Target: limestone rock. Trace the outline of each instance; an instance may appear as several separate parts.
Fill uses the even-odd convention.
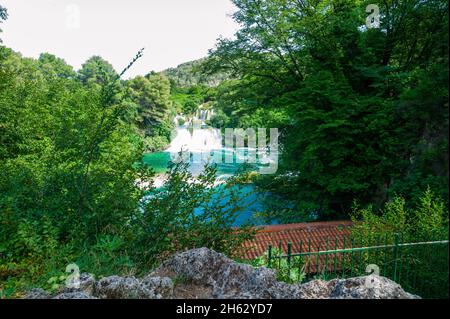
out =
[[[53,299],[98,299],[84,292],[80,291],[75,291],[77,292],[67,292],[59,294],[52,298]]]
[[[201,248],[180,253],[163,263],[159,270],[172,272],[179,276],[183,276],[194,283],[212,287],[212,298],[227,299],[225,298],[273,299],[357,299],[403,299],[420,298],[406,292],[396,283],[386,278],[378,276],[368,276],[346,279],[337,279],[329,281],[316,280],[303,284],[297,284],[291,285],[277,281],[274,271],[263,267],[255,269],[249,265],[237,263],[221,254],[205,248]]]
[[[139,295],[140,298],[149,299],[168,299],[172,298],[174,291],[174,285],[171,279],[167,277],[157,277],[145,276],[141,282],[140,290]]]
[[[166,270],[172,271],[178,275],[188,278],[196,283],[203,284],[213,284],[222,276],[221,271],[224,266],[234,262],[224,255],[216,252],[207,248],[200,248],[198,249],[194,249],[174,255],[174,256],[162,264],[156,272],[163,272]]]
[[[32,289],[25,295],[24,299],[50,299],[51,297],[46,291],[40,288],[34,288],[36,289]]]
[[[80,275],[80,285],[79,290],[91,295],[94,293],[96,281],[94,275],[87,273],[83,273],[81,274]]]
[[[250,265],[237,263],[223,255],[206,248],[191,250],[177,254],[166,261],[156,270],[143,278],[112,276],[104,278],[96,282],[92,274],[81,274],[79,289],[66,289],[53,298],[58,299],[89,299],[96,298],[119,299],[151,299],[192,298],[200,294],[204,298],[213,298],[228,299],[233,298],[256,299],[411,299],[420,297],[407,293],[398,284],[387,278],[373,275],[346,279],[336,279],[328,281],[315,280],[302,284],[289,284],[277,281],[275,272],[267,268],[254,268]],[[33,289],[24,298],[39,299],[52,298],[43,289]],[[171,278],[183,278],[182,289],[175,287]],[[186,294],[188,290],[193,290],[193,294]]]
[[[109,276],[101,279],[97,283],[95,292],[98,297],[106,299],[134,299],[138,298],[138,293],[140,282],[134,277]]]
[[[408,293],[403,290],[400,285],[389,279],[381,276],[372,275],[368,276],[358,277],[346,279],[336,279],[329,282],[329,285],[334,287],[329,297],[339,299],[416,299],[420,297]]]
[[[95,293],[98,297],[108,299],[167,299],[172,297],[173,293],[173,284],[171,279],[166,277],[150,277],[148,276],[141,280],[137,279],[134,277],[127,277],[111,276],[102,279],[97,283]]]

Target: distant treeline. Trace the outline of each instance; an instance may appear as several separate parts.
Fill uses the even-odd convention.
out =
[[[219,72],[211,74],[206,74],[202,68],[202,64],[207,60],[207,58],[203,58],[198,60],[187,62],[180,65],[175,68],[170,68],[163,71],[161,73],[168,77],[174,87],[185,88],[196,86],[214,87],[218,85],[223,81],[229,79],[230,77],[227,73],[223,72]]]

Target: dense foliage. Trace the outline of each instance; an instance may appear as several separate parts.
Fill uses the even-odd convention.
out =
[[[303,1],[285,0],[233,0],[238,9],[233,17],[241,26],[234,39],[221,39],[207,62],[207,69],[228,72],[240,80],[226,81],[219,86],[216,107],[223,112],[218,125],[230,125],[244,127],[278,127],[282,132],[282,160],[280,174],[293,172],[296,177],[281,183],[272,183],[272,176],[261,182],[268,188],[295,202],[295,207],[290,213],[272,211],[272,216],[284,222],[299,221],[312,214],[321,219],[346,217],[355,198],[364,204],[374,203],[378,207],[398,193],[408,199],[415,199],[429,185],[435,193],[447,198],[448,188],[448,2],[443,0],[407,1],[390,0],[379,4],[381,15],[381,28],[367,28],[365,8],[371,1],[343,0],[325,0]]]
[[[399,196],[384,205],[380,212],[376,210],[373,206],[362,208],[355,201],[352,211],[352,218],[356,225],[353,229],[353,234],[368,243],[368,239],[375,234],[381,235],[399,233],[403,235],[405,240],[412,241],[419,239],[428,239],[428,240],[448,237],[448,212],[445,207],[443,200],[435,196],[429,187],[409,209],[404,198]]]
[[[8,16],[7,9],[0,5],[0,24],[5,20],[6,20]],[[1,37],[0,39],[0,43],[2,43]],[[0,30],[0,34],[2,32],[1,28]]]
[[[205,103],[209,103],[213,99],[215,95],[215,89],[200,85],[183,88],[172,84],[171,91],[171,98],[173,102],[178,114],[183,114],[186,116],[191,116],[195,115],[198,110],[199,106]]]
[[[212,74],[208,74],[202,71],[202,64],[208,59],[206,58],[193,61],[184,63],[180,65],[175,68],[170,68],[161,72],[161,73],[169,78],[173,86],[182,88],[186,88],[194,86],[203,86],[212,87],[216,86],[221,82],[229,78],[229,76],[225,73],[219,72]]]
[[[353,208],[352,218],[356,224],[352,230],[352,244],[362,247],[408,243],[427,242],[448,240],[449,231],[448,226],[448,212],[442,199],[438,197],[428,188],[419,197],[416,201],[408,205],[403,197],[396,197],[379,210],[374,209],[374,207],[362,208],[356,203]],[[406,291],[419,294],[422,298],[448,298],[449,284],[448,253],[448,243],[443,243],[413,246],[403,246],[399,248],[386,248],[373,252],[368,251],[359,256],[359,273],[364,274],[366,265],[377,265],[381,274],[396,279]]]
[[[33,285],[53,288],[64,273],[66,265],[75,262],[82,271],[90,271],[98,276],[122,273],[145,272],[168,253],[189,247],[208,246],[227,253],[233,252],[250,233],[246,231],[231,230],[239,197],[228,198],[232,208],[229,212],[221,210],[223,205],[208,201],[214,170],[210,168],[197,184],[190,184],[190,176],[183,167],[176,165],[170,173],[168,188],[157,190],[151,185],[152,171],[140,162],[146,145],[145,137],[162,136],[168,141],[171,106],[169,81],[161,75],[153,74],[121,82],[120,77],[133,62],[119,76],[107,62],[97,56],[89,59],[78,73],[61,59],[49,54],[42,54],[38,60],[25,58],[2,45],[0,54],[0,297],[11,296]],[[208,209],[200,214],[194,209],[208,204]],[[141,200],[150,193],[154,194],[147,203]],[[187,201],[186,194],[193,196]]]
[[[142,192],[134,186],[134,182],[139,173],[133,166],[141,153],[139,138],[133,134],[130,125],[120,121],[118,114],[122,111],[117,103],[116,89],[110,84],[102,86],[83,86],[77,79],[69,78],[60,72],[61,60],[46,55],[39,60],[26,59],[6,48],[0,47],[0,125],[1,131],[0,168],[0,221],[1,279],[6,279],[13,275],[37,275],[47,267],[52,267],[56,261],[60,262],[73,257],[73,253],[80,252],[84,246],[94,244],[100,234],[117,232],[134,209]]]
[[[164,149],[170,142],[173,129],[173,120],[175,111],[170,96],[170,84],[168,79],[163,75],[154,73],[150,73],[144,77],[140,76],[130,80],[127,84],[127,101],[135,107],[136,113],[134,119],[142,136],[145,138],[145,151],[155,151]]]
[[[98,275],[143,273],[174,251],[205,246],[233,256],[252,233],[248,228],[235,229],[231,227],[242,204],[238,189],[239,178],[232,178],[221,187],[216,187],[216,169],[208,166],[195,180],[184,163],[171,163],[165,187],[155,188],[151,182],[154,172],[142,163],[143,152],[163,150],[171,141],[176,114],[184,114],[177,124],[186,124],[202,108],[214,109],[214,115],[207,123],[218,128],[278,128],[280,132],[280,162],[277,174],[264,176],[253,174],[246,176],[266,195],[266,209],[259,214],[267,220],[286,223],[317,219],[352,218],[358,222],[353,235],[367,246],[374,234],[388,235],[392,243],[394,233],[401,232],[406,240],[442,238],[448,231],[448,2],[444,0],[387,0],[380,4],[380,28],[369,28],[365,25],[369,0],[232,0],[238,10],[232,17],[241,26],[234,39],[220,39],[208,58],[183,64],[175,68],[126,80],[120,78],[141,55],[141,51],[125,70],[118,73],[109,62],[98,56],[90,57],[77,72],[62,59],[45,52],[37,59],[26,58],[6,47],[0,45],[0,299],[37,284],[56,288],[67,264],[76,262],[82,270]],[[441,277],[434,274],[422,257],[412,252],[407,261],[422,269],[422,282],[438,287]],[[285,262],[278,264],[278,278],[292,283],[304,279],[302,258],[295,258],[298,272],[292,273]],[[267,256],[262,256],[252,263],[256,266],[267,265]],[[8,17],[6,9],[0,6],[0,24]]]

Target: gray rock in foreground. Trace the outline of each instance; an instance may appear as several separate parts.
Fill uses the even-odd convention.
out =
[[[365,276],[346,279],[336,279],[328,281],[316,280],[300,285],[301,289],[300,295],[299,297],[303,299],[419,299],[420,297],[405,292],[398,284],[387,278],[373,275],[369,277]],[[367,280],[370,280],[371,284],[368,286]]]
[[[151,277],[147,276],[140,280],[133,277],[127,277],[112,276],[101,279],[97,284],[95,292],[98,297],[110,299],[158,299],[171,298],[173,294],[173,283],[171,279],[166,277]]]
[[[97,298],[84,292],[80,291],[76,292],[67,292],[59,294],[53,297],[52,299],[97,299]]]
[[[163,263],[156,272],[173,272],[191,280],[198,284],[212,285],[212,298],[286,299],[410,299],[419,297],[405,292],[399,285],[385,277],[375,276],[344,279],[337,279],[329,281],[314,280],[304,284],[296,284],[292,285],[277,281],[275,271],[262,267],[256,269],[248,265],[237,263],[221,254],[205,248],[201,248],[180,253]]]
[[[48,299],[52,297],[44,290],[40,288],[36,288],[34,289],[30,289],[32,290],[28,291],[24,298],[25,299]]]
[[[222,254],[205,248],[191,250],[177,254],[166,261],[157,269],[143,278],[112,276],[104,278],[96,282],[91,274],[82,274],[82,283],[78,290],[64,291],[52,298],[58,299],[88,299],[97,298],[120,299],[158,299],[185,298],[177,290],[172,280],[179,280],[183,278],[185,288],[191,284],[192,288],[207,287],[208,294],[206,298],[230,299],[234,298],[263,299],[415,299],[419,297],[406,292],[396,283],[384,277],[377,276],[336,279],[328,281],[314,280],[304,284],[289,284],[277,281],[275,271],[263,267],[255,269],[249,265],[237,263]],[[51,298],[43,289],[34,289],[27,294],[26,298],[33,299]]]

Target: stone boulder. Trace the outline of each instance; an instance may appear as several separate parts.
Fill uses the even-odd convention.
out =
[[[24,298],[25,299],[49,299],[52,297],[46,291],[40,288],[34,288],[27,292]]]
[[[201,248],[197,249],[194,249],[177,254],[166,261],[155,271],[156,273],[165,272],[172,272],[180,276],[187,278],[195,283],[212,285],[223,276],[221,272],[224,266],[234,263],[233,261],[224,255],[216,252],[207,248]]]
[[[97,299],[97,298],[84,292],[80,291],[75,291],[77,292],[67,292],[58,294],[51,299]]]
[[[95,295],[100,298],[109,299],[156,299],[171,298],[173,293],[173,283],[171,279],[166,277],[151,277],[147,276],[140,280],[134,277],[127,277],[111,276],[102,279],[96,284]]]
[[[96,283],[95,276],[89,273],[81,273],[79,279],[79,284],[78,288],[64,288],[59,292],[60,294],[67,293],[73,293],[80,292],[84,293],[88,295],[93,295]]]
[[[94,275],[87,273],[83,273],[81,274],[80,275],[80,285],[79,290],[91,295],[94,293],[96,282]]]
[[[277,281],[275,271],[262,267],[256,269],[249,265],[237,263],[221,254],[205,248],[191,250],[177,254],[162,264],[157,272],[173,272],[176,276],[181,276],[197,284],[212,286],[212,297],[221,299],[234,298],[265,299],[390,299],[403,299],[420,298],[406,292],[396,283],[386,278],[373,275],[347,279],[337,279],[329,281],[314,280],[304,284],[289,284]]]
[[[367,276],[344,279],[334,279],[327,284],[333,288],[330,294],[330,298],[339,299],[416,299],[420,297],[408,293],[403,290],[401,286],[388,278],[374,275]]]
[[[405,292],[398,284],[387,278],[375,275],[365,276],[344,279],[336,279],[328,281],[318,280],[314,280],[299,286],[300,290],[299,298],[306,299],[417,299],[421,297]]]
[[[174,285],[171,279],[167,277],[157,277],[147,276],[142,279],[140,288],[141,292],[140,296],[144,298],[155,299],[168,299],[172,298],[174,291]]]

